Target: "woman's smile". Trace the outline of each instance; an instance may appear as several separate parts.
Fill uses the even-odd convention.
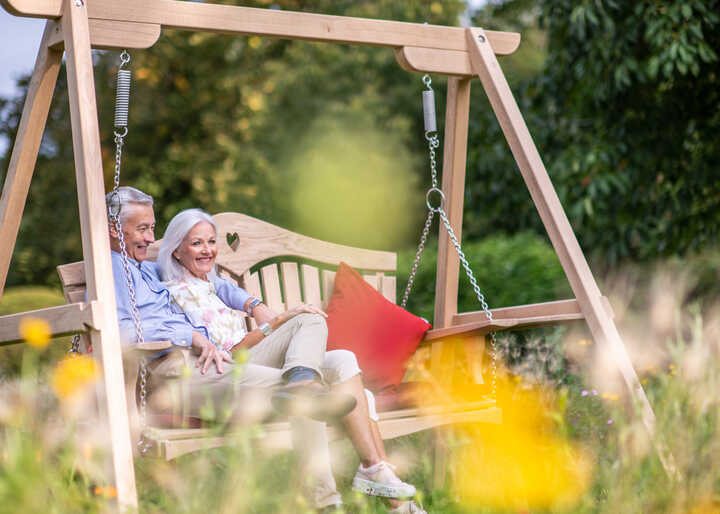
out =
[[[216,235],[215,230],[211,224],[207,222],[199,222],[191,229],[172,255],[195,277],[207,280],[207,274],[212,271],[217,254]]]

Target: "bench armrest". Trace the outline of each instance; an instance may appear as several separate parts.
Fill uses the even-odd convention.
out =
[[[138,343],[123,345],[123,353],[124,357],[135,356],[139,358],[149,353],[153,353],[172,348],[173,344],[169,341],[152,341],[148,342]]]

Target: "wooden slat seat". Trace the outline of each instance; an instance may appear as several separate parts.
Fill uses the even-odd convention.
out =
[[[393,303],[396,298],[396,280],[392,273],[396,271],[397,257],[394,253],[363,249],[334,244],[297,234],[243,214],[223,213],[214,216],[218,231],[218,271],[220,275],[236,283],[277,311],[283,311],[304,302],[326,306],[332,293],[335,271],[340,262],[345,262],[361,272],[366,281]],[[503,330],[570,322],[583,319],[575,299],[492,310],[494,322],[488,322],[483,312],[456,314],[452,326],[429,331],[423,343],[434,343],[448,337],[484,341],[481,336],[492,330]],[[392,438],[431,428],[458,422],[501,422],[501,412],[491,399],[461,404],[409,408],[407,389],[397,391],[398,396],[380,395],[379,405],[392,406],[394,410],[380,413],[380,428],[383,438]],[[219,436],[217,428],[155,428],[151,430],[155,444],[154,453],[169,460],[189,452],[225,445],[232,437],[232,430]],[[83,262],[57,266],[66,299],[70,304],[84,297],[85,285]],[[263,424],[261,445],[277,448],[289,448],[290,438],[287,422],[276,421]],[[161,426],[179,420],[168,415],[154,419]],[[201,421],[194,419],[180,419],[182,426],[199,427]],[[473,376],[481,383],[480,362],[472,362]],[[158,241],[148,251],[149,259],[157,257]],[[482,355],[482,347],[474,350],[473,356],[479,360]],[[340,436],[336,428],[331,428],[334,437]],[[249,329],[254,328],[254,323],[248,317]],[[131,384],[135,384],[136,375],[129,378]]]

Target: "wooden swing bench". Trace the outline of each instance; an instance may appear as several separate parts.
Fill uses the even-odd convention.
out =
[[[244,288],[278,312],[293,308],[303,302],[326,306],[332,293],[335,273],[332,269],[342,261],[363,272],[364,279],[390,301],[396,301],[396,277],[390,274],[396,272],[397,258],[395,253],[363,249],[329,243],[298,234],[243,214],[224,213],[214,216],[218,229],[219,251],[217,261],[219,274]],[[482,312],[458,314],[452,327],[429,330],[419,349],[435,346],[434,352],[441,352],[444,338],[460,339],[468,354],[470,369],[468,375],[474,377],[476,383],[482,383],[480,372],[485,336],[489,331],[532,327],[581,320],[582,316],[577,301],[569,300],[493,310],[494,322],[490,324]],[[380,417],[379,428],[385,440],[444,425],[473,422],[501,423],[501,410],[490,396],[468,403],[420,407],[408,405],[402,398],[387,398],[379,402]],[[149,430],[152,447],[150,454],[169,460],[190,452],[227,445],[233,436],[231,432],[220,438],[212,428],[169,428],[157,426]],[[137,419],[136,395],[137,369],[137,353],[153,353],[172,346],[170,342],[147,342],[128,351],[135,355],[125,359],[125,371],[131,419]],[[86,287],[83,261],[57,266],[66,300],[71,303],[84,301]],[[288,422],[273,422],[263,425],[261,445],[271,448],[290,448],[291,441]],[[168,418],[155,416],[149,422],[168,425]],[[329,427],[331,439],[339,437],[341,433],[334,427]],[[150,258],[154,260],[158,246],[157,242],[150,249]],[[383,405],[401,407],[383,411]],[[321,267],[296,261],[319,263]],[[254,321],[249,318],[250,328],[254,328]],[[81,348],[87,348],[87,342],[81,342]]]
[[[482,312],[457,313],[459,262],[446,233],[439,233],[434,326],[423,342],[422,348],[431,347],[431,371],[443,363],[447,338],[462,339],[466,352],[474,355],[472,375],[478,380],[484,335],[490,331],[523,328],[585,319],[596,343],[613,358],[634,401],[641,406],[641,418],[652,439],[656,420],[610,312],[593,276],[495,55],[513,54],[520,41],[520,34],[430,25],[173,0],[0,0],[1,7],[15,15],[47,19],[0,199],[0,296],[3,290],[58,74],[65,54],[84,261],[59,267],[68,305],[0,317],[0,344],[20,343],[19,326],[23,316],[40,316],[50,323],[52,336],[85,331],[84,338],[93,342],[94,356],[101,364],[103,385],[98,404],[108,422],[114,480],[119,508],[137,509],[137,495],[130,442],[123,375],[106,218],[105,194],[91,48],[149,48],[166,28],[244,36],[252,35],[333,43],[384,47],[394,52],[398,64],[406,71],[447,75],[447,89],[441,188],[445,196],[448,222],[461,242],[471,80],[476,76],[480,81],[571,286],[576,299],[492,310],[494,320],[490,324]],[[242,215],[218,214],[221,241],[228,234],[242,234],[237,248],[223,248],[218,262],[222,272],[279,310],[301,301],[326,301],[332,286],[332,268],[342,260],[362,271],[367,281],[394,302],[395,282],[396,255],[350,248],[306,238]],[[436,411],[398,410],[382,414],[381,431],[386,438],[459,421],[500,421],[500,412],[495,405],[437,407]],[[168,459],[199,448],[223,444],[202,431],[167,430],[155,432]],[[266,426],[267,438],[281,446],[288,441],[283,426]],[[271,264],[262,261],[290,255],[289,261]],[[294,261],[305,258],[328,269]],[[243,245],[258,241],[252,253]],[[665,465],[664,451],[656,445]]]

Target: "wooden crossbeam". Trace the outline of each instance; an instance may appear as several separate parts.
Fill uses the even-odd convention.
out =
[[[76,303],[30,311],[17,314],[6,315],[0,317],[0,346],[22,342],[19,329],[22,319],[28,317],[36,318],[45,320],[50,326],[52,336],[61,336],[97,328],[97,321],[101,314],[100,301],[94,301],[85,303]]]
[[[143,49],[148,48],[155,44],[161,35],[161,27],[157,24],[140,23],[91,19],[89,23],[91,46],[95,49]],[[47,44],[51,48],[60,50],[64,49],[64,36],[61,24],[51,20],[51,35]]]
[[[90,19],[156,24],[169,28],[232,34],[257,35],[284,38],[392,47],[414,46],[468,52],[463,28],[444,26],[298,12],[173,0],[92,0],[86,2]],[[2,0],[2,4],[12,13],[21,16],[55,18],[61,15],[62,0]],[[496,39],[496,31],[488,31],[494,50],[500,54],[511,54],[519,45],[520,35],[513,33],[504,33]]]

